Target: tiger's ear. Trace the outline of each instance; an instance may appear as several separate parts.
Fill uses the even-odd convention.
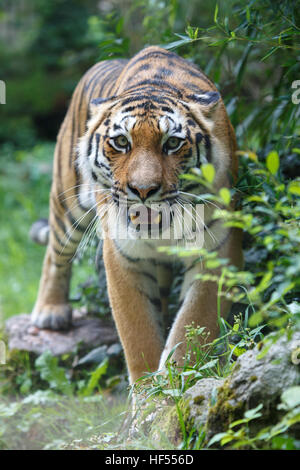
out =
[[[184,103],[184,104],[188,106],[191,112],[197,120],[205,122],[206,125],[211,131],[214,125],[214,117],[217,110],[221,102],[221,98],[220,94],[216,91],[203,91],[203,93],[188,95],[187,97],[189,101]]]
[[[216,91],[203,91],[203,93],[189,95],[188,97],[191,102],[196,104],[197,106],[198,104],[198,109],[203,113],[205,117],[210,118],[212,118],[214,113],[218,107],[219,103],[221,102],[221,98],[220,94]]]

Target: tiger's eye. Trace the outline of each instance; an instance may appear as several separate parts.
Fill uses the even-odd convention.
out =
[[[116,137],[115,136],[114,141],[115,145],[119,147],[120,148],[125,148],[127,147],[129,143],[127,137],[123,135],[120,135]]]
[[[167,150],[174,150],[179,146],[182,141],[183,140],[177,137],[173,136],[174,137],[170,137],[166,142],[165,146]]]
[[[169,148],[173,149],[177,147],[179,145],[180,141],[177,137],[173,137],[169,138],[167,143],[168,143]]]

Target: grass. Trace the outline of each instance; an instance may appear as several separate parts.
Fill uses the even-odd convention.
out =
[[[119,398],[109,399],[100,394],[93,397],[66,397],[47,391],[37,391],[36,393],[16,401],[2,400],[0,407],[0,449],[20,450],[51,449],[56,449],[71,445],[78,448],[93,447],[93,440],[96,447],[104,447],[109,436],[118,431],[126,410],[126,404]],[[95,439],[101,434],[102,443]]]
[[[0,315],[4,320],[13,315],[20,313],[29,313],[33,307],[37,294],[45,248],[34,243],[30,240],[28,235],[32,223],[39,218],[48,216],[48,203],[52,173],[52,163],[54,147],[54,143],[42,143],[37,145],[30,151],[16,151],[10,146],[5,146],[0,150],[2,165],[0,172],[0,198],[1,202],[0,221],[0,244],[2,248],[0,254]],[[74,269],[74,275],[72,281],[71,297],[76,291],[76,286],[95,271],[93,265],[83,261],[79,269]]]

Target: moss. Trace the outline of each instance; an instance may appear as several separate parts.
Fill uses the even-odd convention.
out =
[[[205,400],[205,396],[204,395],[200,395],[195,397],[194,398],[193,400],[194,404],[199,405]]]
[[[210,408],[206,425],[206,429],[209,430],[209,435],[224,431],[229,428],[228,427],[230,423],[239,418],[243,415],[244,409],[245,406],[243,402],[237,402],[235,399],[235,391],[231,388],[228,380],[223,383],[223,384],[218,390],[218,395],[216,404]]]
[[[237,372],[239,369],[240,371],[241,365],[240,363],[236,363],[234,366],[232,373],[235,372]]]
[[[257,344],[257,348],[260,352],[261,351],[264,345],[263,341],[261,341]]]
[[[157,403],[154,402],[156,401],[152,401],[146,405],[148,406],[142,410],[140,420],[141,418],[141,421],[145,420],[151,413],[155,411],[157,407]]]
[[[191,418],[190,413],[191,413],[190,406],[190,402],[189,400],[185,400],[182,398],[179,402],[178,404],[179,408],[180,408],[184,423],[185,423],[185,427],[187,434],[190,432],[193,426],[194,419]]]
[[[249,380],[250,380],[251,384],[252,383],[258,380],[257,376],[253,375],[254,376],[251,376]]]
[[[154,420],[151,426],[151,436],[154,440],[160,442],[165,436],[174,446],[178,446],[182,442],[183,438],[183,433],[181,427],[177,409],[175,404],[168,408],[166,407],[162,409]],[[193,427],[193,420],[190,416],[190,409],[189,402],[181,398],[178,403],[178,405],[183,421],[185,425],[185,429],[186,435],[189,435]]]

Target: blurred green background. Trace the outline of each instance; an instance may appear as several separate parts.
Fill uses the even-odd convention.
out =
[[[65,113],[73,90],[83,73],[97,61],[119,57],[128,58],[146,45],[157,44],[170,49],[198,64],[217,85],[222,94],[237,135],[240,149],[256,151],[262,162],[269,151],[275,149],[280,154],[281,168],[286,180],[299,174],[299,105],[292,103],[292,83],[300,77],[299,55],[300,13],[299,1],[275,0],[206,2],[202,0],[99,0],[51,0],[1,0],[0,5],[0,79],[6,83],[6,104],[0,104],[0,310],[4,318],[22,312],[30,312],[37,292],[44,248],[33,244],[28,237],[30,226],[38,217],[47,217],[53,152],[56,135]],[[75,296],[77,283],[84,280],[93,272],[93,263],[86,260],[79,269],[74,269],[73,292]]]

